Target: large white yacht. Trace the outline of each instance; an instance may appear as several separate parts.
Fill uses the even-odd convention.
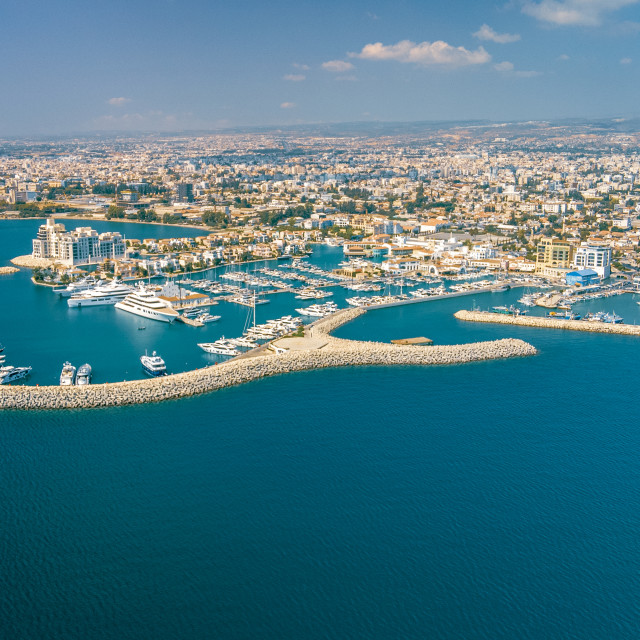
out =
[[[124,299],[127,295],[133,291],[132,287],[125,284],[118,280],[113,281],[73,295],[67,301],[68,307],[80,307],[104,305],[112,305]]]
[[[170,306],[168,302],[159,298],[151,291],[140,286],[127,295],[123,300],[115,304],[115,308],[140,316],[150,319],[170,323],[174,322],[179,316],[178,312]]]
[[[10,384],[10,383],[25,377],[31,372],[32,368],[28,367],[2,366],[0,369],[0,385],[5,384]]]
[[[58,294],[64,297],[68,297],[81,292],[93,289],[100,282],[92,275],[88,275],[81,279],[71,283],[65,287],[54,288],[53,292]]]
[[[240,352],[231,344],[222,338],[212,343],[198,343],[199,347],[208,353],[232,356],[237,356]]]

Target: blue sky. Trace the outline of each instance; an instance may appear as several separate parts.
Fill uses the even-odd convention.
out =
[[[379,120],[396,121],[468,119],[515,120],[640,115],[640,0],[472,0],[318,1],[248,0],[242,3],[198,0],[113,0],[107,4],[73,0],[9,0],[0,6],[0,22],[3,26],[3,70],[0,97],[0,135],[47,134],[104,130],[143,130],[168,131],[236,126]]]

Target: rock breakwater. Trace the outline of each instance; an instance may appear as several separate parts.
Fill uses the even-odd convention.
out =
[[[460,310],[453,315],[458,319],[465,321],[491,323],[532,327],[558,329],[578,331],[640,336],[640,326],[635,325],[615,324],[577,320],[560,319],[531,316],[516,316],[486,312]]]
[[[322,348],[292,351],[252,358],[241,358],[206,368],[154,379],[95,385],[84,387],[30,386],[0,387],[0,409],[61,409],[115,406],[153,402],[196,395],[274,375],[321,368],[372,365],[439,365],[534,355],[537,349],[522,340],[508,339],[459,345],[419,347],[339,339],[328,335],[330,331],[365,312],[361,309],[349,309],[317,322],[309,331],[326,335],[327,339]]]

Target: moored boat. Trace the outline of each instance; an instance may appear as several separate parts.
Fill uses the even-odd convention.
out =
[[[13,382],[23,378],[29,375],[33,367],[31,367],[2,366],[4,367],[0,367],[0,385],[5,384],[9,384]]]
[[[70,386],[74,384],[76,376],[76,367],[72,365],[68,360],[63,365],[63,367],[60,376],[60,386]]]
[[[139,287],[126,296],[123,300],[115,304],[116,308],[130,313],[150,319],[170,323],[174,322],[179,316],[178,312],[165,301],[159,298],[151,291],[142,287]]]
[[[92,371],[91,367],[87,362],[78,368],[76,376],[75,385],[80,386],[88,385],[91,383]]]
[[[143,370],[149,375],[155,377],[166,375],[166,365],[164,360],[154,351],[153,351],[151,356],[146,354],[140,357]]]

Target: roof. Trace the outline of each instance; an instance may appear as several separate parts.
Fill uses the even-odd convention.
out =
[[[591,269],[585,269],[581,270],[574,271],[567,273],[567,276],[574,276],[587,277],[598,276],[597,272]]]

